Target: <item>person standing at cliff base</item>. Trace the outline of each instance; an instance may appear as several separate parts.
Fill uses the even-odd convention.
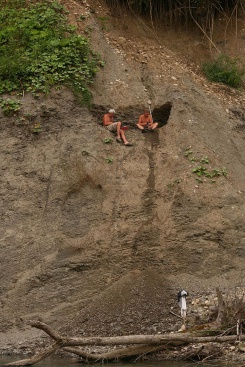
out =
[[[124,130],[122,128],[122,124],[120,121],[114,122],[115,109],[110,109],[107,114],[106,113],[103,117],[103,126],[106,126],[109,131],[117,134],[116,140],[118,141],[116,142],[123,142],[125,146],[131,146],[133,145],[129,143],[126,138]]]
[[[147,132],[148,131],[152,131],[152,132],[158,127],[158,123],[156,121],[154,124],[152,117],[149,112],[148,110],[145,110],[143,114],[141,114],[138,121],[137,126],[141,131],[143,133]]]

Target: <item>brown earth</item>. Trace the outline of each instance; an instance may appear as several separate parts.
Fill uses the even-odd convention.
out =
[[[70,20],[78,25],[79,32],[90,32],[92,45],[106,63],[93,84],[93,105],[91,109],[81,108],[71,93],[63,89],[35,99],[28,95],[23,96],[20,114],[7,118],[0,111],[1,125],[1,228],[0,339],[2,352],[13,351],[28,352],[30,343],[44,334],[27,327],[25,321],[31,319],[40,319],[69,334],[94,335],[115,335],[162,332],[178,328],[182,323],[170,311],[178,313],[177,292],[184,287],[189,293],[189,307],[193,298],[204,295],[212,298],[216,286],[227,292],[237,286],[244,287],[244,268],[245,222],[244,213],[245,151],[244,144],[245,130],[244,91],[235,91],[223,86],[206,82],[197,63],[209,56],[209,46],[203,36],[196,31],[193,35],[170,31],[156,33],[147,23],[132,15],[121,12],[120,17],[106,7],[102,1],[62,1],[70,11]],[[112,107],[116,109],[117,118],[130,125],[127,136],[133,147],[124,147],[113,140],[112,144],[105,143],[105,139],[113,137],[100,124],[102,114]],[[152,99],[153,119],[160,121],[160,128],[152,134],[142,134],[134,127],[138,116],[147,106],[148,98]],[[222,31],[217,36],[217,43],[234,55],[240,50],[243,40],[243,19],[239,19],[240,32],[235,43],[231,32],[224,45],[221,41]],[[192,170],[200,165],[212,170],[228,172],[212,179],[195,175]],[[33,134],[33,128],[36,123],[41,123],[42,133]]]

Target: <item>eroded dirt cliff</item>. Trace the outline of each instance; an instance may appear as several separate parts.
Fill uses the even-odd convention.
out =
[[[93,86],[93,106],[89,109],[80,107],[71,93],[64,89],[36,99],[28,95],[23,96],[20,114],[7,118],[0,111],[1,125],[1,249],[1,298],[0,327],[3,351],[13,345],[24,348],[32,337],[42,334],[26,329],[25,320],[37,318],[69,332],[80,331],[83,335],[162,332],[172,327],[178,320],[168,311],[178,312],[177,293],[180,288],[188,289],[190,297],[214,292],[216,285],[226,290],[243,284],[245,227],[244,210],[245,175],[244,120],[244,93],[208,83],[195,65],[188,65],[177,55],[164,46],[164,39],[155,38],[147,27],[136,20],[132,30],[132,19],[112,17],[102,2],[75,2],[64,3],[70,11],[71,21],[76,22],[81,32],[89,26],[94,47],[106,62],[104,69],[99,73]],[[112,107],[116,109],[117,117],[131,127],[126,133],[133,147],[126,147],[116,142],[114,137],[100,123],[102,114]],[[155,133],[141,134],[135,127],[138,116],[147,107],[148,98],[152,100],[153,118],[161,123]],[[193,169],[201,166],[216,174],[213,178],[193,173]],[[33,126],[40,122],[43,131],[34,135]],[[113,143],[105,143],[107,138],[113,138]],[[86,15],[85,22],[81,22],[81,15]]]

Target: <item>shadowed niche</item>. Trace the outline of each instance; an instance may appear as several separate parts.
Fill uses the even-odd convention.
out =
[[[163,105],[159,107],[154,108],[152,113],[153,121],[157,122],[159,123],[158,127],[160,128],[167,124],[171,112],[172,104],[169,102],[168,102]]]

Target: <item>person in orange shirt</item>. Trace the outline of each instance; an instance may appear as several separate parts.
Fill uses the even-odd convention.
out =
[[[116,140],[118,141],[116,142],[123,142],[125,146],[133,146],[127,140],[123,129],[122,128],[122,124],[120,121],[114,122],[115,109],[110,109],[107,114],[106,113],[103,117],[103,126],[106,126],[108,130],[117,134]]]
[[[143,114],[141,114],[138,121],[137,126],[142,132],[143,133],[148,131],[152,131],[152,132],[158,127],[158,123],[157,122],[153,122],[152,116],[150,114],[148,110],[145,110]]]

